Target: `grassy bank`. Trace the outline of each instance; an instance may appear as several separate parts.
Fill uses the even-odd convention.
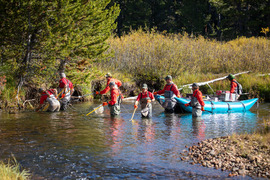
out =
[[[15,159],[11,162],[9,162],[6,164],[2,162],[0,162],[0,179],[3,180],[26,180],[30,179],[30,175],[28,171],[24,170],[21,170],[20,166]]]
[[[240,76],[238,79],[243,85],[245,92],[249,92],[253,95],[258,95],[264,100],[269,101],[270,89],[269,91],[270,80],[269,76],[263,77],[256,76],[258,74],[269,73],[270,65],[270,40],[266,38],[247,38],[243,37],[227,42],[221,42],[200,37],[193,38],[185,34],[169,34],[159,33],[154,31],[150,32],[146,32],[138,30],[125,35],[120,38],[116,37],[109,39],[110,47],[110,52],[114,52],[114,57],[99,65],[104,69],[108,69],[132,76],[133,79],[138,85],[146,82],[155,89],[161,88],[164,83],[163,79],[167,74],[171,74],[174,78],[174,82],[179,85],[209,80],[224,76],[230,73],[236,73],[244,71],[251,71],[253,74]],[[229,83],[223,81],[212,84],[216,90],[224,89],[229,89]]]
[[[269,73],[270,65],[270,40],[262,37],[258,38],[253,37],[249,38],[241,37],[231,41],[225,42],[221,42],[200,37],[191,37],[186,34],[170,34],[155,32],[145,32],[139,29],[121,37],[111,37],[108,41],[110,47],[107,53],[113,54],[113,58],[109,55],[105,61],[83,60],[70,64],[66,65],[66,73],[68,77],[82,94],[90,94],[95,90],[99,90],[104,88],[106,82],[104,76],[107,72],[111,72],[117,78],[126,83],[127,89],[134,89],[134,82],[138,86],[147,83],[151,90],[157,90],[163,88],[165,82],[163,78],[168,74],[173,75],[173,80],[178,86],[195,82],[201,82],[225,76],[231,73],[236,73],[244,71],[251,71],[251,73],[237,77],[237,79],[243,86],[245,92],[249,92],[251,97],[260,97],[262,101],[270,102],[270,76],[258,76],[258,74]],[[42,76],[32,76],[27,78],[27,83],[23,85],[19,95],[21,99],[20,103],[27,99],[31,99],[36,98],[37,90],[40,87],[48,88],[57,86],[59,77],[55,69],[46,69],[41,69]],[[14,78],[14,73],[7,70],[0,73],[0,107],[12,102],[10,106],[17,106],[17,100],[15,100],[18,82]],[[210,84],[214,90],[228,90],[230,85],[228,81],[224,80]],[[205,86],[201,88],[204,93],[212,93],[211,89]],[[184,89],[183,94],[188,93],[189,89]],[[126,94],[133,94],[128,92]]]

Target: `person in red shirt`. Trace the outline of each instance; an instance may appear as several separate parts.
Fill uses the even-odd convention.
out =
[[[63,93],[60,94],[61,99],[60,97],[61,101],[60,99],[61,104],[61,108],[59,109],[64,110],[66,110],[69,102],[74,91],[74,89],[73,85],[71,81],[67,79],[65,73],[60,73],[61,80],[60,78],[59,83],[59,91]]]
[[[202,111],[206,111],[204,109],[205,104],[203,100],[201,91],[199,89],[199,85],[197,83],[193,83],[192,86],[193,93],[190,103],[185,104],[185,106],[191,106],[192,108],[192,116],[195,117],[200,117],[202,115]]]
[[[162,105],[165,109],[166,112],[174,112],[175,107],[176,103],[175,97],[176,97],[180,98],[181,96],[179,91],[177,87],[178,86],[174,84],[172,80],[172,76],[169,75],[165,77],[165,79],[167,83],[163,89],[164,90],[157,91],[159,92],[154,92],[154,95],[160,94],[164,94],[165,100],[162,104]]]
[[[110,113],[112,116],[119,115],[120,113],[120,105],[123,98],[123,97],[120,90],[119,89],[115,83],[115,81],[114,83],[113,81],[109,83],[109,85],[111,96],[111,100],[108,102],[103,102],[103,106],[104,106],[108,105],[110,109]]]
[[[242,94],[242,87],[240,83],[239,83],[235,80],[235,76],[231,74],[230,73],[227,77],[227,78],[231,83],[230,94],[230,98],[231,100],[235,100],[239,98],[237,97],[241,96],[239,95]],[[232,94],[235,94],[236,98],[234,99]]]
[[[57,90],[55,89],[44,90],[41,88],[39,88],[39,93],[41,94],[40,103],[38,107],[37,106],[36,111],[39,111],[42,107],[42,106],[46,100],[49,104],[49,106],[47,110],[47,111],[51,112],[55,112],[60,110],[60,104],[56,97],[57,97]]]
[[[154,101],[155,101],[155,99],[152,93],[148,91],[148,87],[147,84],[143,84],[142,87],[142,91],[138,96],[136,101],[135,102],[134,108],[136,109],[138,108],[138,104],[140,101],[141,107],[141,113],[142,117],[148,117],[148,118],[152,117],[152,107],[151,102]]]
[[[110,88],[109,84],[111,83],[109,82],[115,82],[115,83],[118,87],[118,89],[121,85],[122,87],[122,82],[116,79],[112,78],[112,77],[111,73],[107,73],[105,76],[107,80],[107,84],[104,90],[103,90],[99,92],[100,91],[96,91],[96,95],[101,94],[101,95],[103,94],[107,94],[105,93],[109,92]]]
[[[59,81],[59,87],[62,92],[63,89],[63,93],[61,94],[61,98],[64,94],[64,96],[70,95],[71,97],[72,93],[73,95],[74,89],[73,85],[71,81],[67,79],[65,73],[60,73],[60,77],[61,79]]]

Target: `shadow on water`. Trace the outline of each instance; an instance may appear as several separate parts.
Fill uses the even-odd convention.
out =
[[[50,113],[40,113],[28,112],[17,114],[10,114],[0,113],[0,131],[1,135],[0,142],[0,160],[7,160],[13,154],[22,165],[34,173],[34,178],[59,179],[81,179],[85,178],[90,179],[100,178],[105,179],[133,179],[137,178],[148,179],[174,179],[177,177],[183,179],[198,178],[196,179],[220,178],[224,178],[228,176],[229,172],[224,172],[210,168],[202,167],[198,165],[191,165],[187,162],[181,162],[179,154],[185,150],[185,146],[190,146],[198,142],[209,138],[213,138],[230,135],[233,133],[251,133],[262,125],[262,118],[269,115],[270,104],[264,104],[258,109],[243,113],[209,114],[205,114],[200,118],[194,118],[189,114],[165,114],[162,109],[157,103],[153,107],[153,119],[142,119],[138,110],[134,117],[135,120],[129,121],[133,112],[133,103],[127,103],[123,104],[124,108],[119,116],[114,117],[110,117],[109,110],[107,107],[103,114],[92,114],[88,117],[84,116],[99,104],[92,104],[87,103],[74,105],[73,109],[66,112]]]

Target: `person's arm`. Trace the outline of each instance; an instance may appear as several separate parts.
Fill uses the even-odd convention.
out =
[[[205,104],[203,100],[202,93],[200,92],[198,92],[196,96],[198,96],[195,98],[197,98],[199,103],[200,103],[201,106],[205,106]]]
[[[176,85],[174,84],[172,88],[172,90],[177,97],[180,98],[181,96],[179,91]]]
[[[38,107],[36,108],[36,112],[39,111],[44,103],[44,102],[47,98],[47,97],[43,95],[40,99],[40,103]]]
[[[117,79],[116,84],[118,87],[122,86],[122,82],[118,80]]]
[[[235,82],[232,82],[231,85],[230,93],[234,93],[235,91],[235,87],[236,89],[237,85]]]
[[[150,92],[149,91],[149,96],[152,102],[156,100],[155,99],[152,93]]]
[[[109,92],[110,88],[108,84],[105,89],[99,92],[99,94],[107,94],[105,93]]]
[[[141,97],[141,92],[137,97],[136,101],[140,101]]]
[[[164,86],[163,90],[158,91],[157,94],[164,94],[166,86],[165,84],[165,88]]]

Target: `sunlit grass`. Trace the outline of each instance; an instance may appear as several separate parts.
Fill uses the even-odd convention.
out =
[[[169,74],[173,76],[173,80],[178,86],[195,82],[202,82],[228,75],[230,73],[236,73],[248,70],[252,72],[250,75],[242,75],[236,78],[243,86],[245,92],[249,92],[251,97],[255,97],[260,96],[262,100],[270,101],[270,80],[269,76],[263,77],[256,75],[263,73],[269,73],[270,65],[270,40],[264,37],[256,38],[255,37],[249,38],[241,37],[228,42],[221,42],[204,38],[204,37],[191,38],[186,34],[166,34],[153,31],[149,32],[138,30],[130,33],[121,37],[113,37],[109,39],[110,48],[109,52],[114,52],[115,56],[111,58],[99,65],[104,69],[120,73],[132,80],[136,82],[148,83],[156,88],[162,88],[165,82],[163,78]],[[214,90],[229,90],[230,86],[229,81],[221,81],[211,84]],[[214,93],[206,87],[201,87],[207,90],[207,93]]]
[[[6,164],[2,162],[0,162],[0,179],[3,180],[26,180],[30,179],[30,174],[29,172],[25,170],[21,170],[19,165],[15,158],[14,158],[12,162],[10,162],[10,161]]]

